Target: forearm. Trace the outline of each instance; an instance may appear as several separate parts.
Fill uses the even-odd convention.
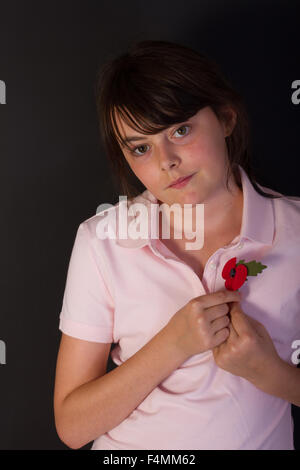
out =
[[[274,363],[274,367],[269,368],[263,375],[264,376],[256,379],[251,382],[258,388],[271,395],[279,397],[295,405],[300,407],[300,369],[279,358],[279,360]]]
[[[84,384],[76,389],[66,397],[61,407],[59,422],[57,428],[61,430],[60,435],[63,441],[71,448],[79,448],[120,424],[147,396],[154,388],[183,363],[186,359],[176,346],[173,340],[171,331],[166,327],[161,330],[145,345],[125,362],[100,378]]]

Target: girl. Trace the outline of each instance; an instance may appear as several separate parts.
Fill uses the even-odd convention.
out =
[[[54,401],[56,429],[61,440],[75,450],[94,440],[92,449],[294,449],[291,403],[300,406],[300,373],[291,357],[300,335],[299,299],[300,251],[300,202],[257,184],[250,165],[248,119],[242,99],[223,76],[214,62],[189,48],[163,41],[144,41],[134,45],[128,53],[106,63],[98,77],[97,98],[101,133],[114,175],[120,183],[121,193],[128,198],[84,221],[79,225],[70,260],[59,326],[62,336],[57,361]],[[120,236],[120,217],[128,207],[138,203],[139,211],[127,212],[127,237]],[[201,230],[204,236],[202,246],[186,248]],[[107,362],[113,342],[111,357],[117,367],[107,373]],[[109,236],[104,237],[100,229],[108,217]],[[141,226],[146,227],[146,235],[139,238],[135,236]],[[184,232],[179,228],[188,220],[190,229]],[[170,227],[170,236],[162,236],[165,225]]]

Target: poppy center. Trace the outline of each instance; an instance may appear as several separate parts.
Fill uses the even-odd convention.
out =
[[[236,269],[234,268],[233,267],[230,271],[230,277],[233,278],[234,277],[236,273]]]

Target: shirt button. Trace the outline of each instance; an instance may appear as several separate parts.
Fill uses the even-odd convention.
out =
[[[215,269],[216,268],[216,264],[213,262],[210,263],[210,268],[213,269]]]
[[[243,247],[244,243],[245,242],[240,242],[237,247],[237,248],[241,249]]]

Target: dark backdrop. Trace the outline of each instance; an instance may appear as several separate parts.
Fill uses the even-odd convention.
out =
[[[95,214],[97,206],[104,202],[114,203],[118,200],[99,137],[93,89],[97,70],[103,61],[124,51],[131,42],[144,39],[159,39],[177,42],[196,48],[217,60],[227,75],[246,99],[253,129],[254,162],[259,172],[260,183],[289,195],[300,196],[299,177],[300,93],[292,100],[292,82],[300,80],[299,25],[298,1],[238,0],[150,1],[34,1],[0,1],[0,79],[6,83],[6,104],[0,106],[0,135],[2,220],[1,233],[1,302],[0,339],[6,343],[6,364],[0,365],[0,414],[1,418],[0,449],[67,449],[56,434],[53,413],[53,394],[56,358],[61,334],[58,325],[69,260],[76,230],[81,222]],[[293,407],[295,419],[295,445],[300,449],[299,408]]]

